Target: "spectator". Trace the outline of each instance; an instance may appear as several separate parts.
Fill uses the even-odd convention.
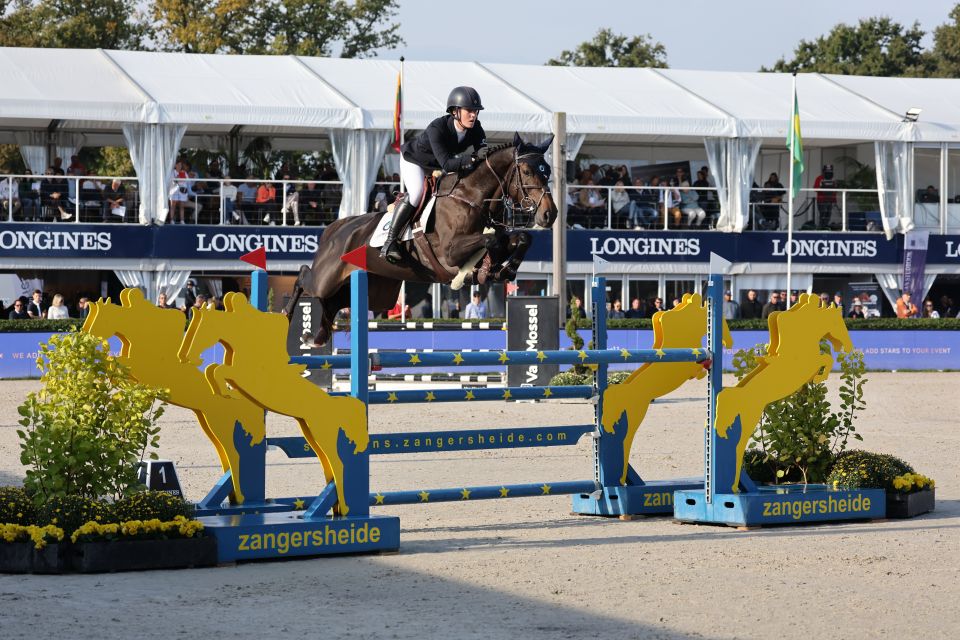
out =
[[[467,308],[463,310],[463,317],[467,320],[475,318],[487,318],[487,303],[480,300],[480,291],[474,291],[473,296],[473,302],[467,305]]]
[[[744,319],[762,318],[763,306],[757,298],[757,291],[750,289],[747,293],[747,299],[742,305],[740,312],[740,317]]]
[[[32,299],[27,305],[27,312],[30,318],[35,319],[46,318],[46,306],[43,302],[42,297],[42,293],[39,289],[35,289],[32,295]]]
[[[656,313],[660,311],[664,311],[662,298],[656,297],[654,300],[653,306],[650,308],[648,317],[653,317]]]
[[[911,302],[911,294],[907,291],[903,291],[900,298],[897,299],[896,304],[896,309],[897,317],[902,319],[907,318],[914,318],[918,317],[918,310],[915,304]]]
[[[865,319],[866,317],[862,306],[862,302],[858,299],[854,299],[851,309],[847,317],[852,318]]]
[[[781,311],[796,306],[798,299],[798,294],[796,290],[791,291],[789,301],[789,307],[785,306],[783,298],[781,300]]]
[[[410,306],[405,304],[401,310],[401,303],[402,299],[398,298],[396,305],[387,313],[387,319],[393,320],[394,319],[399,319],[403,320],[410,316]]]
[[[836,208],[837,195],[835,190],[838,185],[834,179],[833,164],[825,164],[823,168],[822,174],[815,179],[814,188],[816,191],[816,203],[819,228],[826,229],[830,228],[830,223],[833,212]]]
[[[52,303],[47,311],[47,319],[69,319],[70,317],[68,307],[64,304],[64,300],[62,295],[58,293],[53,296]]]
[[[300,191],[299,198],[300,207],[303,212],[301,220],[321,222],[323,211],[323,194],[322,190],[318,188],[316,181],[308,181],[303,189]]]
[[[619,299],[615,299],[612,304],[612,308],[609,312],[608,317],[611,319],[621,319],[625,318],[625,314],[622,308],[622,304]]]
[[[584,310],[582,301],[579,297],[575,295],[571,297],[571,306],[568,306],[567,317],[579,319],[586,317]]]
[[[41,188],[41,182],[38,178],[37,180],[24,180],[20,186],[20,197],[25,221],[34,221],[42,219],[41,202],[40,192]]]
[[[630,309],[625,312],[625,318],[636,319],[647,317],[641,300],[642,299],[637,298],[632,298]]]
[[[617,180],[614,188],[611,193],[611,202],[614,214],[620,218],[626,218],[622,226],[628,229],[643,229],[642,223],[648,221],[648,216],[646,212],[642,210],[636,201],[632,200],[624,188],[624,184],[622,180]]]
[[[197,296],[196,284],[194,280],[190,279],[185,285],[184,306],[180,308],[185,312],[189,309],[194,306]]]
[[[839,292],[835,292],[833,299],[833,304],[842,310],[844,308],[844,304],[842,294]]]
[[[8,313],[8,319],[13,320],[24,320],[32,318],[27,312],[25,303],[21,298],[14,301],[12,310]]]
[[[954,301],[947,295],[945,294],[940,297],[940,313],[942,318],[951,318],[956,316],[957,312],[954,306]]]
[[[675,179],[669,180],[669,188],[660,191],[659,197],[660,207],[662,211],[665,207],[667,211],[673,219],[673,229],[681,228],[682,212],[680,208],[681,197],[680,192],[676,189],[677,183]]]
[[[192,320],[195,312],[199,309],[203,309],[207,307],[208,300],[206,295],[202,294],[197,294],[193,304],[187,308],[187,318],[188,322]]]
[[[168,190],[168,194],[170,202],[170,218],[171,224],[185,224],[185,208],[188,197],[188,187],[186,183],[188,176],[186,172],[182,161],[178,160],[175,164],[174,168],[170,176],[170,185]]]
[[[934,307],[932,300],[928,299],[924,301],[924,307],[922,312],[921,317],[926,318],[940,318],[940,314]]]
[[[830,303],[829,295],[825,292],[824,292],[819,295],[820,304],[824,307],[829,307]]]
[[[260,183],[256,193],[256,212],[261,221],[261,224],[266,224],[275,225],[271,218],[271,212],[275,209],[277,200],[276,197],[276,187],[271,183],[265,181]]]
[[[718,209],[715,205],[715,200],[712,196],[713,194],[710,189],[710,185],[707,180],[705,171],[702,169],[697,172],[697,179],[691,185],[696,188],[697,197],[699,206],[703,209],[712,222]]]
[[[90,311],[89,298],[87,297],[80,297],[77,304],[78,316],[81,319],[86,319],[88,316]]]
[[[681,299],[679,298],[674,298],[671,305],[671,309],[678,307],[681,303]]]
[[[163,309],[170,309],[175,307],[168,303],[168,297],[165,292],[161,292],[158,296],[156,304],[157,307]]]
[[[938,190],[932,185],[928,185],[925,190],[920,192],[918,201],[921,203],[939,203],[940,198]]]
[[[281,212],[284,221],[286,221],[286,216],[288,211],[292,212],[294,220],[294,226],[302,226],[299,211],[299,200],[300,194],[296,189],[296,185],[285,182],[283,186],[285,187],[285,196]],[[294,179],[293,174],[289,172],[282,174],[282,180],[287,181]]]
[[[16,215],[22,208],[19,191],[20,185],[18,180],[4,177],[0,179],[0,218],[12,220],[11,214]],[[5,167],[0,168],[0,174],[8,174],[8,169]]]
[[[775,230],[779,228],[780,224],[780,207],[785,191],[776,172],[770,174],[763,186],[763,190],[760,195],[760,204],[756,205],[761,214],[761,219],[755,221],[759,228],[765,230]]]
[[[125,187],[120,179],[114,179],[109,186],[105,188],[103,192],[102,209],[102,219],[104,223],[113,220],[120,222],[124,221],[126,212],[125,203]]]
[[[238,188],[229,180],[225,180],[219,191],[219,194],[223,202],[223,221],[228,224],[232,223],[236,223],[240,221],[241,217],[237,210],[237,204]]]
[[[584,183],[584,188],[580,189],[578,203],[585,216],[586,226],[590,227],[594,227],[598,221],[606,219],[605,211],[606,199],[602,197],[599,189],[593,188],[594,182],[590,177]],[[605,225],[600,224],[601,227]]]
[[[55,168],[51,166],[46,170],[45,175],[52,177],[45,178],[41,186],[41,202],[42,206],[51,210],[55,220],[58,213],[60,220],[67,221],[73,219],[73,214],[67,212],[65,208],[67,204],[68,196],[68,188],[64,181],[60,178],[56,177]]]
[[[208,170],[206,176],[211,179],[223,180],[226,177],[223,172],[220,164],[218,159],[214,157],[210,162],[208,166]]]
[[[724,295],[723,312],[723,316],[725,320],[739,319],[740,315],[740,305],[736,302],[732,300],[732,294],[730,291],[726,291]]]
[[[703,222],[706,216],[706,212],[699,206],[699,198],[697,192],[691,188],[688,181],[681,182],[681,203],[680,208],[687,218],[687,227],[692,228],[700,226]]]
[[[236,222],[238,217],[243,224],[249,224],[248,219],[246,214],[254,214],[256,210],[256,202],[257,188],[254,176],[249,175],[244,182],[238,186],[238,192],[236,204],[236,208],[239,213],[234,219]]]
[[[55,157],[51,166],[51,168],[53,171],[52,175],[62,176],[66,175],[62,166],[63,161],[61,157]]]
[[[763,306],[761,317],[766,320],[773,312],[781,310],[780,294],[777,292],[772,292],[768,303]]]
[[[84,175],[87,173],[87,169],[85,165],[81,162],[79,156],[75,155],[71,155],[71,162],[67,169],[67,173],[74,175]]]
[[[633,228],[637,229],[648,228],[654,226],[658,217],[657,202],[657,194],[653,191],[645,186],[642,178],[638,177],[634,180],[634,188],[628,194],[630,198],[638,207],[640,225]],[[658,179],[654,179],[659,183]]]
[[[225,309],[223,304],[222,297],[214,296],[210,298],[207,304],[207,308],[215,310],[224,311]]]

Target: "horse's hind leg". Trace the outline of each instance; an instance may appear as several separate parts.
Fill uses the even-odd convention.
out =
[[[304,291],[304,281],[311,275],[311,268],[306,265],[302,265],[294,285],[294,289],[289,301],[282,311],[288,318],[292,322],[293,312],[298,301]]]

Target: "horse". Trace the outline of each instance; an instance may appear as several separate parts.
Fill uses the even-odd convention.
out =
[[[768,320],[770,340],[766,355],[758,357],[758,365],[735,386],[723,389],[717,397],[715,426],[719,437],[728,438],[728,430],[739,420],[741,430],[736,450],[736,463],[732,492],[738,493],[744,453],[767,405],[787,397],[808,382],[820,383],[827,379],[834,361],[830,354],[821,352],[820,343],[826,337],[835,351],[853,352],[853,345],[842,316],[842,310],[835,305],[822,305],[816,295],[803,293],[799,296],[798,303],[786,311],[772,313]]]
[[[168,390],[166,400],[172,404],[192,410],[205,434],[214,445],[223,471],[230,471],[234,502],[239,505],[245,501],[241,486],[241,457],[234,440],[237,422],[251,438],[250,446],[258,445],[265,437],[264,413],[260,407],[244,398],[228,398],[215,395],[209,391],[202,373],[196,366],[182,363],[178,356],[184,332],[184,315],[179,310],[158,308],[145,299],[141,289],[123,289],[120,295],[121,305],[112,304],[109,298],[92,303],[81,331],[105,339],[117,335],[121,342],[120,361],[129,368],[130,375],[140,383]],[[212,346],[216,340],[200,345],[202,350]]]
[[[649,362],[630,374],[622,383],[609,386],[604,393],[601,422],[605,431],[611,434],[615,433],[615,426],[625,412],[627,419],[627,430],[623,445],[623,467],[620,482],[626,486],[629,466],[629,457],[634,437],[652,401],[676,389],[689,379],[702,379],[708,371],[701,363],[681,362]],[[707,310],[699,293],[683,294],[681,303],[675,308],[655,313],[652,319],[654,334],[653,349],[684,348],[696,349],[700,347],[707,330]],[[732,347],[732,338],[727,325],[723,320],[723,345]]]
[[[334,513],[345,517],[349,510],[344,491],[344,464],[337,447],[341,430],[354,445],[354,454],[364,451],[368,445],[366,406],[357,398],[331,396],[301,376],[305,366],[290,364],[286,346],[288,322],[281,314],[261,313],[242,294],[230,292],[223,297],[225,311],[196,309],[178,354],[181,362],[195,364],[206,345],[216,341],[225,345],[224,364],[209,364],[204,371],[205,381],[216,395],[233,398],[243,397],[265,409],[294,418],[298,423],[306,439],[321,462],[327,482],[334,482],[338,498]]]
[[[493,219],[496,213],[533,215],[536,228],[549,228],[555,222],[557,210],[549,190],[550,168],[544,157],[553,137],[539,145],[527,143],[516,133],[513,143],[489,148],[485,158],[470,175],[446,174],[438,179],[435,188],[435,213],[421,237],[410,240],[399,243],[402,261],[395,265],[379,257],[379,251],[368,246],[385,213],[374,213],[340,218],[324,230],[311,266],[302,266],[284,313],[290,317],[300,296],[304,294],[317,298],[321,304],[320,327],[315,336],[305,336],[306,341],[321,346],[329,340],[335,315],[350,303],[348,279],[355,266],[341,261],[341,256],[365,247],[366,269],[369,273],[369,309],[379,311],[391,308],[396,301],[403,281],[429,283],[450,282],[455,289],[470,281],[483,282],[488,274],[497,282],[513,280],[533,237],[525,231],[516,231]],[[483,267],[474,268],[483,259]],[[425,192],[423,204],[429,201]]]

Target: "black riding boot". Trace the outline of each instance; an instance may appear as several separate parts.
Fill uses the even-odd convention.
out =
[[[380,257],[393,264],[400,262],[402,258],[397,245],[397,239],[400,238],[406,225],[416,211],[416,207],[410,204],[407,200],[403,200],[395,210],[390,229],[385,242],[380,253]]]

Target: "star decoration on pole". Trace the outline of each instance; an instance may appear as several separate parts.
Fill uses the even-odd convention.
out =
[[[374,496],[375,500],[375,504],[379,505],[383,505],[384,504],[385,496],[379,492]]]
[[[475,399],[475,395],[473,391],[471,390],[467,390],[465,396],[465,400],[473,400]]]
[[[461,500],[469,500],[470,498],[470,490],[466,488],[463,488],[460,493],[461,493]]]
[[[502,398],[505,400],[510,399],[512,398],[512,394],[510,390],[509,389],[505,389]]]
[[[655,354],[661,359],[665,356],[665,352],[663,351],[664,350],[659,348],[655,350]]]
[[[432,391],[428,391],[426,394],[425,399],[427,402],[431,402],[437,399],[435,395]]]
[[[499,357],[498,359],[500,363],[505,363],[509,361],[509,358],[505,352],[501,352]]]
[[[509,489],[503,486],[499,489],[500,498],[504,498],[508,497],[509,491]]]
[[[546,387],[544,390],[543,394],[544,398],[548,398],[552,396],[553,394],[552,389],[551,391],[550,387]]]
[[[542,494],[543,495],[548,495],[550,494],[551,486],[545,483],[541,486]]]
[[[453,364],[454,364],[458,365],[463,363],[464,362],[464,358],[463,358],[461,353],[456,353],[454,356],[453,360]]]
[[[587,353],[585,351],[581,350],[578,352],[578,356],[582,363],[584,361],[589,357]]]
[[[387,398],[388,402],[393,403],[398,401],[398,397],[396,392],[389,392]]]
[[[542,362],[548,358],[548,356],[543,352],[545,351],[538,351],[536,356],[538,361]]]
[[[620,354],[624,359],[625,360],[629,359],[630,355],[630,351],[625,348],[620,349]]]
[[[429,500],[429,492],[422,490],[418,495],[420,498],[421,502],[428,502]]]
[[[329,361],[325,360],[324,361],[321,367],[321,368],[325,370],[332,368],[332,366]]]
[[[411,354],[409,361],[410,364],[420,364],[421,360],[418,354],[414,353],[415,354]]]
[[[305,503],[303,499],[297,498],[294,502],[294,506],[295,510],[303,510],[305,506]]]

